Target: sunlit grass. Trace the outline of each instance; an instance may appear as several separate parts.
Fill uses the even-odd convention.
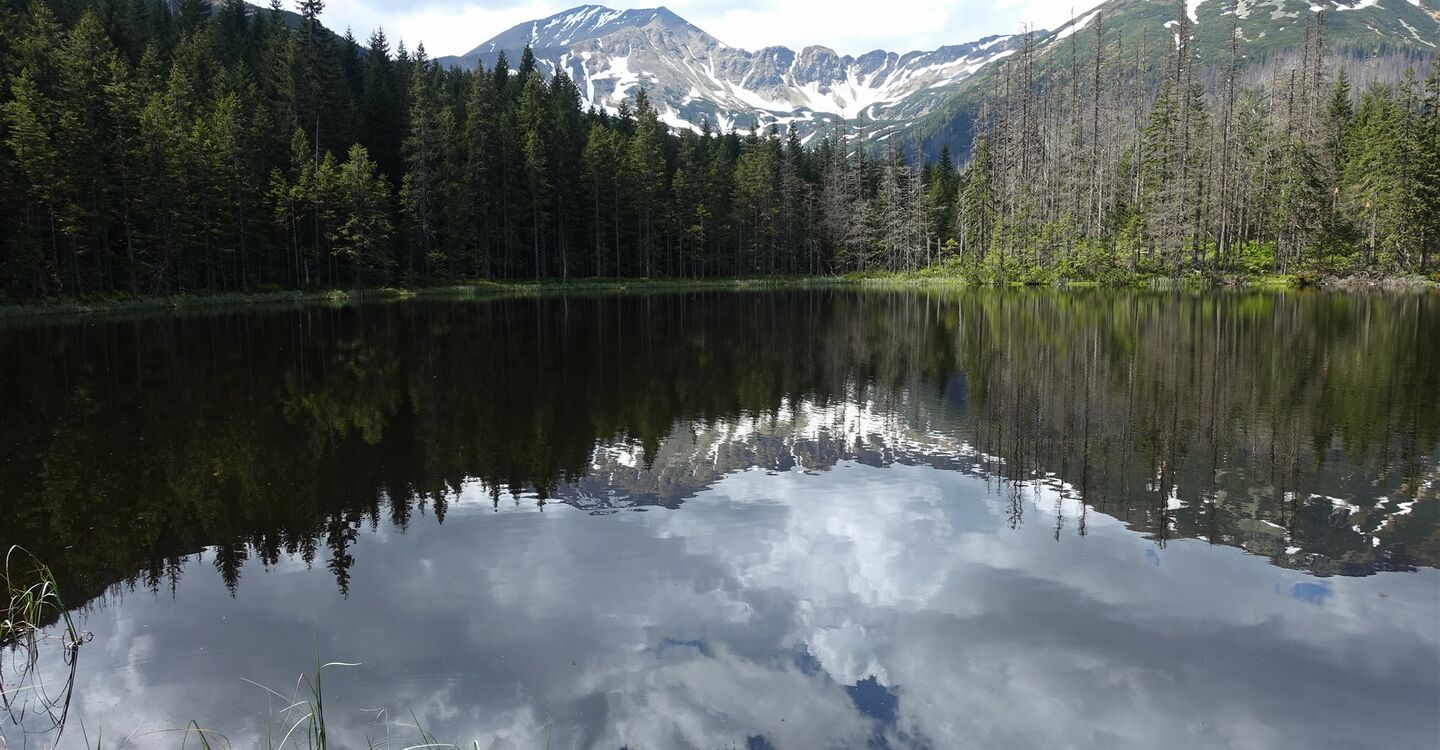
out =
[[[1162,273],[1142,273],[1114,270],[1098,278],[1062,276],[1052,272],[1034,273],[1021,270],[999,271],[944,263],[914,271],[895,272],[879,271],[838,275],[692,279],[680,278],[591,278],[520,280],[479,280],[437,285],[351,289],[281,290],[146,296],[112,295],[80,299],[61,299],[0,306],[0,320],[53,316],[130,313],[137,314],[244,307],[287,307],[322,304],[337,305],[417,299],[480,299],[507,295],[635,293],[696,290],[749,290],[827,286],[902,287],[925,285],[976,286],[1144,287],[1153,288],[1236,286],[1265,289],[1280,289],[1304,286],[1409,288],[1430,288],[1440,285],[1440,279],[1420,276],[1375,279],[1331,278],[1311,274],[1239,273],[1220,277],[1192,274],[1177,279]]]

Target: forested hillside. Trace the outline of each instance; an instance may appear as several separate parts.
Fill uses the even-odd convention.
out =
[[[961,196],[956,234],[962,256],[1015,252],[1020,268],[1146,269],[1177,276],[1189,271],[1230,272],[1390,273],[1431,270],[1440,244],[1440,77],[1433,56],[1389,74],[1354,58],[1330,56],[1325,11],[1310,16],[1299,47],[1258,71],[1243,55],[1238,19],[1231,19],[1229,48],[1203,58],[1185,2],[1173,2],[1169,40],[1111,32],[1101,11],[1041,62],[1035,45],[1028,45],[991,79],[976,122],[970,165],[957,180]],[[1370,79],[1362,88],[1350,83],[1356,67]],[[1156,62],[1153,44],[1168,49]]]
[[[375,31],[364,44],[324,29],[321,0],[301,0],[297,17],[226,0],[6,0],[0,9],[0,295],[10,300],[109,293],[139,294],[426,283],[460,279],[607,276],[689,277],[914,270],[937,265],[982,280],[1129,279],[1135,274],[1392,273],[1430,270],[1440,237],[1440,74],[1421,69],[1356,90],[1325,66],[1324,13],[1317,14],[1293,65],[1255,84],[1242,80],[1234,60],[1198,61],[1180,2],[1173,51],[1154,75],[1138,40],[1107,32],[1102,16],[1071,36],[1067,67],[1037,76],[1033,42],[1009,59],[985,100],[967,164],[919,162],[918,150],[894,136],[880,152],[863,152],[838,133],[805,150],[792,133],[668,132],[643,92],[617,112],[582,111],[578,88],[566,75],[541,76],[531,55],[476,71],[449,70]],[[1199,75],[1202,63],[1231,71],[1216,82]]]

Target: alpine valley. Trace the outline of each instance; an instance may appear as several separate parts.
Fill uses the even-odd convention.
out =
[[[1054,30],[967,27],[995,35],[927,51],[734,47],[665,8],[616,10],[590,5],[516,25],[457,58],[437,58],[419,43],[436,33],[419,27],[408,42],[328,16],[321,0],[46,0],[5,0],[0,12],[0,306],[116,294],[131,298],[238,292],[314,294],[331,289],[611,278],[685,279],[920,274],[985,284],[1089,283],[1116,286],[1186,279],[1229,286],[1280,275],[1298,284],[1417,275],[1428,285],[1440,252],[1440,0],[1088,0]],[[501,29],[462,30],[453,52]],[[860,23],[887,9],[853,13]],[[569,0],[544,0],[545,13]]]
[[[0,0],[0,750],[119,748],[343,748],[876,750],[991,749],[1164,750],[1438,750],[1440,690],[1440,0],[863,0],[690,0],[681,10],[584,6],[503,28],[586,0]]]
[[[1025,49],[1027,32],[993,35],[925,51],[869,51],[854,57],[817,44],[796,51],[779,45],[751,51],[730,46],[666,8],[617,10],[597,5],[582,5],[545,18],[523,22],[489,39],[463,55],[438,58],[442,65],[465,68],[492,67],[503,56],[513,68],[529,47],[543,73],[563,71],[578,84],[585,105],[614,110],[643,88],[670,127],[699,129],[707,123],[717,129],[794,128],[805,142],[842,124],[855,136],[878,142],[904,132],[906,139],[942,140],[962,149],[974,104],[996,79],[1000,62]],[[1225,59],[1233,33],[1241,59],[1254,68],[1299,52],[1313,15],[1325,11],[1329,49],[1362,69],[1394,68],[1396,59],[1432,57],[1440,38],[1440,11],[1433,0],[1143,0],[1108,0],[1051,31],[1032,28],[1027,35],[1040,67],[1065,65],[1073,45],[1082,60],[1095,28],[1103,26],[1107,40],[1124,39],[1157,67],[1167,56],[1179,12],[1187,13],[1198,58],[1213,65]]]

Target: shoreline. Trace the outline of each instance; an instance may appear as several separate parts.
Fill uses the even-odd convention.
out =
[[[958,275],[921,272],[852,274],[841,276],[791,276],[701,279],[653,279],[637,278],[460,282],[456,284],[410,287],[389,286],[348,289],[282,290],[255,292],[224,292],[146,296],[111,296],[83,299],[48,299],[0,304],[0,321],[134,313],[175,312],[212,309],[327,304],[339,306],[361,303],[432,299],[484,299],[512,295],[583,293],[623,293],[704,290],[748,290],[814,287],[889,288],[946,287],[1171,290],[1247,290],[1270,291],[1309,289],[1332,292],[1415,291],[1440,289],[1440,282],[1422,276],[1356,277],[1333,277],[1316,282],[1293,275],[1270,275],[1242,278],[1226,283],[1187,278],[1178,280],[1164,276],[1138,277],[1125,284],[1107,284],[1091,281],[1064,281],[1050,284],[984,283]]]
[[[778,277],[774,278],[694,280],[674,279],[599,279],[519,281],[498,282],[486,281],[412,287],[387,286],[344,289],[282,290],[255,292],[222,292],[131,297],[127,295],[79,299],[55,298],[0,304],[0,321],[34,318],[99,315],[131,312],[140,313],[252,307],[329,304],[340,306],[359,303],[399,301],[418,299],[484,299],[509,295],[570,293],[617,293],[703,289],[755,289],[846,284],[842,279],[822,277]]]

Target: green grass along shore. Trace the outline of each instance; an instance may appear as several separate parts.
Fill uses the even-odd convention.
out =
[[[416,299],[478,299],[509,295],[577,293],[632,293],[697,290],[745,290],[816,287],[894,288],[927,286],[980,287],[1136,288],[1140,289],[1213,288],[1289,289],[1308,287],[1337,290],[1388,289],[1440,289],[1440,275],[1369,278],[1351,277],[1318,279],[1300,274],[1274,274],[1233,277],[1219,281],[1201,277],[1176,279],[1155,275],[1129,275],[1118,283],[1087,281],[1061,281],[1048,284],[987,282],[960,275],[921,271],[905,273],[874,273],[839,276],[794,276],[700,279],[595,278],[465,282],[457,284],[393,287],[178,294],[149,296],[110,295],[82,298],[56,298],[0,305],[0,319],[121,313],[149,313],[216,308],[291,306],[314,304],[338,305]]]

